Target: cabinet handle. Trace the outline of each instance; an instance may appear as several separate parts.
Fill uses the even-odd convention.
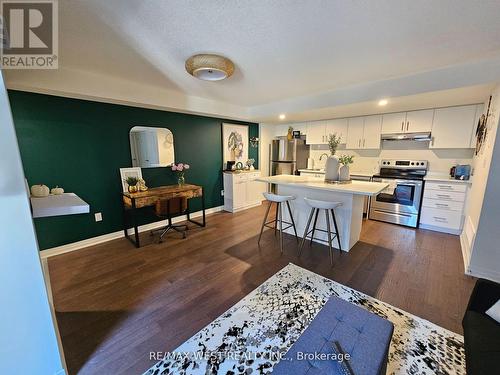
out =
[[[449,207],[449,205],[447,204],[439,203],[435,203],[436,206],[443,207]]]
[[[439,188],[444,189],[451,190],[452,188],[452,186],[450,185],[438,185]]]
[[[447,219],[442,217],[433,216],[433,217],[436,221],[447,222]]]
[[[363,147],[365,147],[365,139],[363,139]]]
[[[361,143],[361,139],[359,139],[358,142],[358,147],[360,147]]]
[[[441,198],[449,199],[451,198],[450,195],[441,194],[437,194],[438,197]]]
[[[409,121],[407,121],[407,125],[406,129],[408,132],[409,128]]]
[[[402,132],[404,128],[404,121],[402,121],[401,130]]]
[[[433,135],[431,138],[431,145],[434,146],[434,142],[435,138]]]

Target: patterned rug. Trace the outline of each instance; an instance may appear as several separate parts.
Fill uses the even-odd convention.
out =
[[[147,375],[174,374],[271,374],[274,365],[298,338],[329,298],[333,295],[360,306],[394,323],[394,332],[389,355],[388,374],[466,374],[464,358],[463,337],[418,317],[293,264],[289,264],[219,317],[171,353],[163,353],[162,360],[146,372]]]

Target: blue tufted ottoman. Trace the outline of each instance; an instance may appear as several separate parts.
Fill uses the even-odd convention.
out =
[[[348,375],[350,371],[356,375],[381,374],[385,375],[389,347],[393,331],[393,324],[389,321],[337,297],[331,297],[303,333],[273,370],[273,375],[287,375],[306,374],[310,375],[329,374]],[[349,360],[337,361],[339,352],[350,355]],[[340,351],[335,346],[336,341],[340,346]]]

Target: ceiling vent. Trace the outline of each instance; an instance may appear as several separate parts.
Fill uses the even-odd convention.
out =
[[[234,71],[234,65],[232,61],[222,56],[211,54],[200,54],[189,57],[186,61],[185,66],[187,72],[198,79],[210,81],[215,81],[222,80],[231,76]]]

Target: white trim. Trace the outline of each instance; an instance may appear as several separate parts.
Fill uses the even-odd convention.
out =
[[[462,230],[458,229],[453,229],[426,224],[420,224],[418,228],[421,229],[431,230],[433,231],[451,234],[454,235],[460,235],[462,232]]]
[[[478,267],[474,267],[470,266],[468,272],[465,273],[468,275],[473,276],[479,278],[483,278],[488,279],[495,282],[500,283],[500,271],[493,271],[490,269],[485,269]]]
[[[463,257],[464,265],[464,269],[466,274],[470,274],[470,269],[469,269],[472,250],[476,232],[475,228],[470,216],[467,216],[465,220],[464,229],[460,237],[461,248]]]
[[[39,256],[43,259],[95,245],[110,241],[116,239],[123,238],[124,234],[123,230],[91,238],[60,246],[41,251]],[[165,226],[165,220],[155,222],[139,226],[139,232],[149,231],[150,230]],[[205,210],[206,215],[222,211],[224,206],[219,206],[211,208]],[[191,214],[191,218],[202,217],[202,211],[198,211]],[[172,219],[174,223],[180,222],[185,220],[183,216]],[[129,229],[127,233],[131,234],[133,233],[133,229]]]

